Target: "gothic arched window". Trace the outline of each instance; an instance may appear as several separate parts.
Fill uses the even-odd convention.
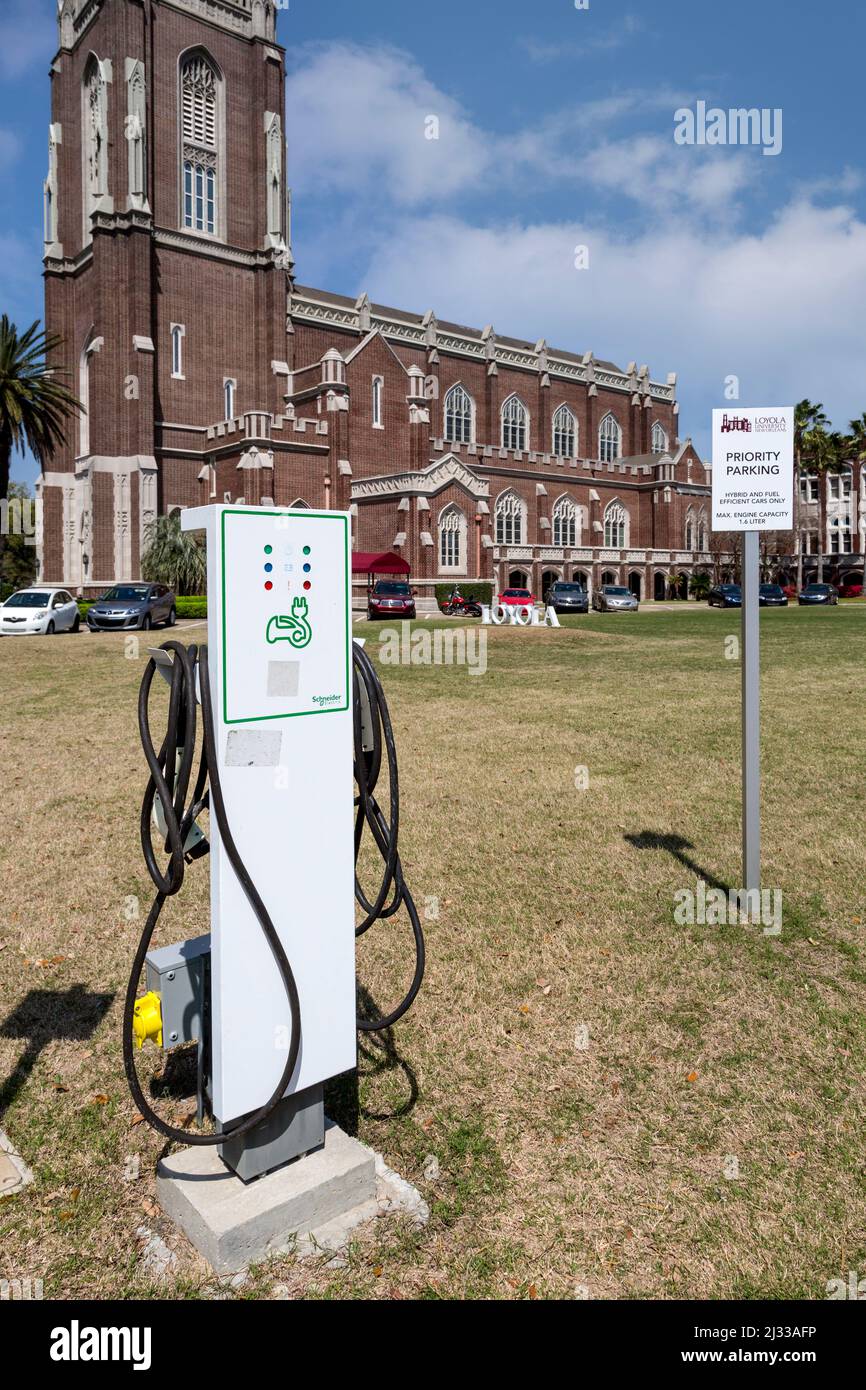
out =
[[[193,54],[183,63],[180,76],[183,197],[183,227],[215,236],[219,233],[220,141],[220,114],[219,110],[220,80],[214,67],[203,54]]]
[[[695,539],[694,514],[692,508],[687,509],[685,521],[685,548],[690,551],[695,549],[694,543]]]
[[[619,458],[621,453],[621,432],[620,427],[613,415],[609,413],[602,419],[599,427],[598,456],[601,462],[611,462]]]
[[[556,457],[571,459],[576,458],[577,434],[577,426],[574,415],[567,406],[563,405],[555,412],[553,419],[553,452]]]
[[[84,164],[84,239],[89,242],[91,238],[91,217],[104,195],[108,194],[108,131],[107,112],[108,94],[102,65],[95,55],[91,55],[85,69],[83,91],[83,130],[82,149]]]
[[[628,516],[620,501],[613,501],[607,507],[604,514],[604,546],[610,548],[622,548],[627,545],[627,528]]]
[[[527,446],[528,424],[528,416],[525,406],[518,396],[512,395],[504,403],[502,409],[502,448],[523,452]]]
[[[552,521],[552,542],[554,546],[567,547],[573,547],[577,545],[577,507],[573,500],[567,497],[561,497],[554,505]]]
[[[656,421],[652,426],[651,437],[651,451],[654,453],[660,453],[667,452],[668,448],[668,436],[660,422]]]
[[[439,518],[439,553],[440,569],[466,571],[466,534],[467,530],[465,514],[453,503],[444,509]]]
[[[465,389],[459,383],[448,391],[445,398],[445,439],[450,442],[471,444],[473,438],[473,404],[472,399]]]
[[[525,506],[516,493],[508,490],[498,498],[495,511],[495,535],[497,544],[518,545],[522,543],[524,538],[524,528]]]

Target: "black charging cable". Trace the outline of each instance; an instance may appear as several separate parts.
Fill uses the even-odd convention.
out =
[[[144,1118],[167,1139],[193,1146],[211,1146],[246,1135],[272,1115],[286,1092],[297,1063],[301,1036],[300,1000],[291,966],[269,913],[244,864],[231,833],[220,784],[209,675],[207,646],[198,648],[170,640],[161,649],[173,653],[167,732],[157,754],[149,725],[149,694],[157,667],[153,659],[147,665],[140,688],[138,710],[141,740],[150,775],[142,805],[140,830],[144,859],[157,891],[135,955],[126,995],[123,1026],[124,1067],[132,1096]],[[178,893],[183,883],[186,862],[184,846],[192,825],[208,804],[215,816],[223,847],[271,949],[285,989],[292,1016],[291,1038],[285,1064],[276,1088],[266,1104],[226,1134],[193,1135],[164,1121],[147,1101],[138,1078],[134,1058],[133,1025],[138,985],[152,936],[166,899]],[[158,863],[151,838],[151,810],[158,795],[167,827],[165,846],[170,858],[164,871]],[[202,711],[203,741],[199,769],[190,802],[186,800],[195,752],[197,707],[196,662]],[[177,750],[182,750],[178,767]]]
[[[167,1139],[192,1146],[211,1146],[246,1135],[269,1118],[285,1095],[297,1063],[301,1038],[300,999],[291,965],[266,907],[241,858],[230,829],[220,782],[209,673],[207,648],[168,641],[161,649],[173,654],[166,733],[157,753],[149,722],[149,696],[158,665],[152,658],[146,667],[139,692],[138,715],[141,742],[150,773],[141,808],[140,833],[145,864],[157,890],[134,957],[126,993],[123,1024],[123,1061],[131,1094],[142,1116]],[[225,851],[272,951],[283,984],[293,1020],[286,1062],[274,1092],[264,1106],[225,1134],[197,1135],[170,1125],[157,1114],[144,1095],[135,1066],[133,1024],[140,978],[155,929],[166,900],[181,891],[187,862],[208,850],[204,841],[187,853],[185,845],[198,816],[209,807],[214,815]],[[357,1027],[364,1032],[385,1030],[406,1013],[421,988],[425,966],[424,937],[415,903],[404,881],[398,850],[399,790],[396,750],[387,703],[373,664],[362,648],[353,643],[354,772],[357,785],[355,839],[356,897],[365,915],[355,934],[360,937],[379,919],[391,917],[404,905],[411,921],[417,961],[410,990],[394,1011],[379,1019],[357,1018]],[[382,879],[374,901],[367,899],[357,875],[357,862],[366,823],[384,860]],[[151,816],[157,796],[165,819],[167,864],[162,868],[152,845]],[[390,821],[375,796],[385,750],[388,770]],[[195,755],[198,699],[202,709],[203,740],[192,796],[187,799]]]
[[[354,694],[354,773],[357,786],[355,836],[356,898],[366,916],[356,928],[356,937],[364,935],[375,921],[393,916],[404,905],[410,920],[415,944],[415,971],[409,990],[400,1004],[388,1014],[377,1019],[358,1017],[357,1026],[363,1032],[381,1031],[390,1027],[408,1011],[420,990],[425,970],[425,942],[417,908],[405,882],[398,850],[399,824],[399,781],[395,741],[386,699],[373,663],[362,647],[353,642]],[[369,829],[384,861],[382,880],[372,902],[365,893],[358,876],[357,866],[365,824]],[[375,794],[383,762],[384,750],[388,774],[390,821],[386,816]]]

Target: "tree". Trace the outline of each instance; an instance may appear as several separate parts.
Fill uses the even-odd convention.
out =
[[[691,575],[689,583],[689,588],[692,594],[697,601],[705,600],[711,587],[710,575],[703,571],[697,571]]]
[[[819,485],[819,534],[817,583],[823,583],[824,564],[823,566],[827,526],[826,474],[841,468],[847,455],[847,444],[844,436],[837,432],[831,432],[819,424],[806,434],[803,441],[804,456],[808,458],[810,470],[818,475]]]
[[[866,598],[866,410],[860,416],[850,422],[850,433],[851,456],[859,465],[859,508],[855,502],[856,492],[852,499],[855,509],[860,539],[860,553],[864,569],[862,592]]]
[[[28,446],[41,466],[65,440],[65,430],[69,418],[82,410],[81,404],[60,379],[62,372],[48,364],[50,357],[61,345],[61,338],[41,331],[37,320],[21,335],[5,313],[0,320],[0,499],[9,497],[11,457],[14,449],[23,453]],[[5,538],[0,534],[0,556]]]
[[[804,458],[804,443],[808,435],[816,429],[823,429],[828,423],[821,404],[815,404],[804,398],[795,407],[794,423],[795,471],[794,515],[795,519],[795,552],[797,571],[797,588],[802,590],[803,576],[803,547],[800,484],[801,471]]]
[[[141,565],[143,579],[168,584],[178,595],[203,594],[206,581],[206,552],[193,534],[181,531],[180,513],[158,516],[145,530],[145,548]]]
[[[4,549],[0,555],[0,595],[4,596],[18,589],[30,586],[36,578],[37,568],[34,527],[30,523],[34,506],[28,487],[22,483],[10,482],[8,486],[7,505],[4,514],[7,520]]]
[[[708,538],[708,548],[712,558],[713,572],[713,584],[721,583],[723,577],[732,571],[736,573],[739,567],[740,533],[711,531]]]

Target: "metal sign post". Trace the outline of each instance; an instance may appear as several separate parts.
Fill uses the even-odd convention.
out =
[[[760,531],[765,530],[790,530],[793,526],[793,407],[713,410],[712,530],[743,534],[741,603],[742,751],[742,808],[743,890],[761,890],[760,843]]]
[[[746,890],[760,890],[761,882],[760,865],[760,709],[759,546],[760,534],[757,530],[743,533],[741,636],[742,720],[742,824],[743,886]]]

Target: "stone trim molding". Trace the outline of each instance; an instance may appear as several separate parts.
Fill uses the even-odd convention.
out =
[[[538,374],[540,360],[544,361],[546,373],[552,377],[605,386],[609,389],[629,394],[632,377],[627,373],[600,366],[589,352],[579,364],[559,356],[545,345],[542,354],[535,349],[503,344],[489,327],[479,333],[459,334],[442,330],[431,310],[416,320],[387,315],[386,311],[372,307],[367,296],[361,296],[354,307],[317,299],[314,290],[308,294],[293,291],[290,297],[289,313],[292,319],[352,329],[364,335],[377,329],[387,338],[422,349],[429,348],[432,334],[438,350],[487,362],[492,367],[503,365]],[[647,395],[656,401],[672,403],[675,399],[676,373],[671,373],[665,383],[650,380],[647,373],[642,383]]]
[[[360,480],[352,484],[352,499],[366,501],[398,495],[428,496],[440,491],[453,482],[460,485],[476,499],[489,497],[489,483],[481,479],[452,454],[449,454],[419,472],[408,472]]]

